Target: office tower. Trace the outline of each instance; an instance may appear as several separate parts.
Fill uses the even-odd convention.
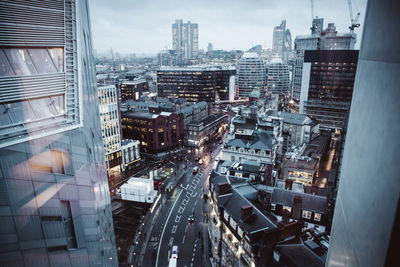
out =
[[[198,24],[194,24],[189,21],[185,23],[181,20],[176,20],[174,24],[172,24],[172,37],[173,49],[177,51],[180,54],[181,58],[185,60],[196,59],[198,55]]]
[[[213,44],[212,43],[208,43],[207,52],[212,52],[213,50]]]
[[[121,101],[133,100],[136,101],[142,96],[143,92],[147,92],[148,90],[148,84],[146,80],[142,78],[135,78],[132,80],[127,80],[121,81],[120,88],[120,93]]]
[[[294,43],[294,48],[296,52],[293,70],[292,99],[299,101],[300,99],[302,72],[304,57],[304,50],[353,50],[356,42],[356,33],[350,33],[338,34],[334,25],[334,23],[329,23],[327,29],[323,30],[323,18],[314,18],[310,35],[306,35],[296,36]]]
[[[105,86],[98,86],[98,94],[100,117],[101,126],[105,156],[105,161],[107,169],[111,172],[120,172],[120,167],[122,163],[121,142],[121,136],[119,114],[118,95],[117,90],[115,85],[109,85]]]
[[[289,70],[288,65],[285,63],[279,58],[275,58],[271,60],[272,61],[268,64],[267,71],[267,82],[266,80],[267,87],[267,91],[273,93],[281,94],[285,94],[288,91],[290,83]]]
[[[300,100],[300,112],[318,120],[321,128],[330,129],[344,129],[352,98],[355,75],[357,67],[358,55],[358,50],[306,50],[304,58],[303,69],[302,86]]]
[[[251,92],[256,88],[258,91],[262,92],[265,90],[266,78],[266,67],[264,62],[261,57],[255,53],[245,52],[242,56],[239,62],[238,77],[239,97],[248,97]]]
[[[279,26],[275,26],[273,32],[273,42],[272,49],[275,54],[279,55],[282,59],[286,60],[288,55],[286,53],[291,51],[291,45],[292,41],[291,34],[289,29],[286,29],[286,20],[282,20],[281,24]]]
[[[5,0],[0,2],[1,13],[0,20],[0,203],[0,266],[117,266],[117,258],[110,200],[97,101],[97,93],[92,50],[91,33],[87,1],[60,0],[54,1],[17,1]]]
[[[369,0],[367,6],[362,43],[358,63],[352,103],[349,118],[338,192],[334,214],[328,254],[326,265],[330,267],[337,266],[360,266],[367,267],[398,266],[399,219],[400,172],[399,157],[399,143],[400,129],[399,118],[400,110],[399,106],[400,96],[399,86],[400,82],[400,56],[397,43],[400,38],[400,32],[396,29],[400,23],[400,18],[398,14],[399,6],[398,2],[385,0]],[[392,34],[383,34],[382,29]]]
[[[234,91],[234,85],[233,81],[235,76],[235,67],[215,66],[211,65],[209,66],[177,67],[161,67],[157,72],[157,80],[158,96],[172,98],[177,97],[184,98],[190,102],[198,102],[200,101],[213,102],[217,99],[222,100],[229,100],[229,94]]]

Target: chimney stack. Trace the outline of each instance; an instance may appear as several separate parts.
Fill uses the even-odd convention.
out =
[[[241,220],[245,222],[247,220],[253,215],[253,206],[249,205],[245,205],[247,206],[242,206],[241,209]]]
[[[302,197],[300,196],[295,196],[293,200],[293,210],[292,215],[294,219],[300,219],[301,217],[302,201]]]
[[[218,186],[218,195],[222,195],[227,193],[229,191],[230,187],[229,183],[225,182],[223,183],[218,183],[217,188]]]
[[[311,191],[313,195],[317,195],[318,193],[318,186],[314,184],[315,185],[312,185]]]
[[[290,190],[292,190],[292,186],[293,182],[291,179],[286,179],[285,182],[285,189]]]

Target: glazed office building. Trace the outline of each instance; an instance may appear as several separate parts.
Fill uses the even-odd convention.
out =
[[[335,129],[344,129],[352,98],[355,77],[358,59],[358,50],[310,50],[305,52],[300,103],[300,113],[315,119],[320,123],[320,128]]]
[[[199,101],[213,102],[218,99],[221,100],[229,100],[230,94],[233,95],[234,89],[234,81],[235,69],[230,67],[189,67],[185,68],[175,67],[162,67],[157,73],[158,96],[160,97],[177,98],[175,97],[184,98],[190,102],[201,102]]]
[[[117,256],[104,156],[95,83],[95,71],[92,53],[91,32],[87,1],[61,0],[24,1],[18,0],[0,0],[0,208],[0,266],[117,266]]]

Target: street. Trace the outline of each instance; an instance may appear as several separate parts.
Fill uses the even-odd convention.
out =
[[[200,266],[202,262],[202,254],[200,233],[203,226],[203,192],[208,189],[207,179],[213,165],[214,160],[220,150],[220,144],[216,142],[204,148],[196,155],[201,157],[204,161],[203,165],[199,165],[194,159],[195,154],[188,154],[188,171],[177,185],[170,198],[161,209],[151,232],[151,237],[147,245],[146,252],[141,266],[168,266],[172,246],[178,246],[179,250],[178,257],[178,266]],[[192,171],[194,166],[199,166],[199,171],[194,175]],[[189,222],[188,219],[193,212],[194,214],[194,222]]]

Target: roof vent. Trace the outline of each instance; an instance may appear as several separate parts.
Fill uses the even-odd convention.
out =
[[[222,195],[228,193],[228,192],[230,188],[230,184],[226,182],[222,183],[218,183],[217,185],[218,189],[218,195]]]

